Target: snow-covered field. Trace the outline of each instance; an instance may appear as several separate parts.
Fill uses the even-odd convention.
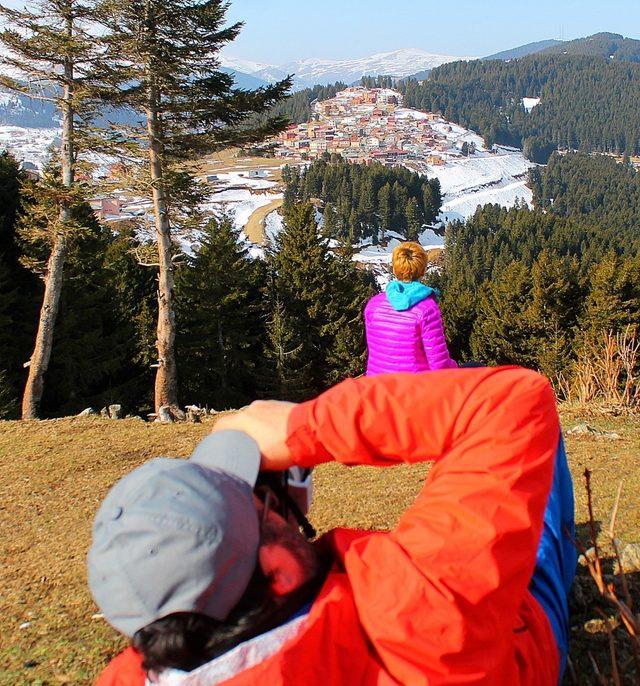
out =
[[[60,129],[54,128],[25,128],[14,126],[0,126],[0,149],[9,151],[19,160],[30,163],[41,171],[49,157],[49,150],[52,145],[60,146]]]

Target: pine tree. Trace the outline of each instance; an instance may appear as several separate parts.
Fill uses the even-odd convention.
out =
[[[132,362],[136,350],[132,322],[123,318],[118,303],[118,296],[110,278],[112,274],[104,268],[104,256],[114,238],[110,227],[98,223],[90,207],[84,205],[74,210],[74,221],[85,229],[69,246],[59,311],[56,337],[53,343],[47,384],[42,400],[42,413],[57,415],[75,413],[87,406],[99,407],[118,402],[131,409],[138,409],[138,385],[134,382],[140,370]]]
[[[8,388],[7,394],[14,400],[19,396],[24,384],[24,371],[23,364],[27,356],[25,352],[32,345],[41,294],[38,282],[34,275],[20,263],[22,255],[17,236],[17,225],[21,206],[22,192],[21,187],[25,180],[17,161],[9,154],[3,151],[0,155],[0,368],[5,370],[4,383]]]
[[[264,355],[266,363],[263,373],[265,395],[270,398],[283,399],[294,401],[301,401],[309,398],[313,385],[310,375],[310,361],[305,361],[304,340],[297,321],[290,319],[279,296],[271,294],[271,310],[267,319]]]
[[[419,239],[423,223],[419,205],[417,200],[412,198],[407,201],[405,212],[407,226],[406,237],[408,241],[418,241]]]
[[[275,305],[272,309],[268,334],[270,338],[270,358],[281,365],[272,372],[281,388],[289,388],[289,399],[304,400],[345,376],[361,373],[364,360],[364,349],[362,312],[366,299],[372,294],[372,286],[366,275],[352,263],[350,250],[342,250],[336,255],[330,251],[326,240],[319,236],[312,205],[305,203],[294,208],[285,217],[285,229],[279,236],[271,262],[274,276],[272,289]]]
[[[329,284],[327,280],[330,258],[326,240],[319,237],[313,205],[302,202],[285,215],[284,230],[278,235],[272,261],[274,273],[274,289],[284,309],[284,321],[301,335],[303,346],[299,362],[304,366],[308,366],[308,375],[310,386],[306,389],[307,397],[321,388],[324,372],[322,358],[328,344],[327,338],[324,334],[325,320]]]
[[[15,365],[15,357],[16,347],[13,338],[15,334],[14,321],[14,313],[19,301],[18,290],[10,281],[10,270],[4,257],[0,254],[0,364],[4,367],[11,364]],[[16,405],[15,386],[6,369],[0,368],[0,419],[7,418],[13,416],[17,409]]]
[[[378,209],[380,220],[380,231],[378,236],[374,237],[376,243],[380,243],[384,244],[389,231],[393,229],[394,206],[393,205],[393,192],[392,187],[389,183],[385,183],[380,189],[378,193]]]
[[[572,356],[572,344],[579,313],[579,305],[582,301],[576,260],[566,257],[560,257],[544,250],[532,267],[532,299],[527,313],[528,319],[533,331],[532,341],[536,349],[536,366],[554,382],[563,370],[567,368]]]
[[[262,264],[249,258],[247,249],[238,242],[238,233],[227,219],[220,221],[212,219],[205,227],[201,245],[193,258],[180,268],[176,282],[179,364],[182,394],[191,402],[210,405],[218,409],[241,406],[255,396],[257,387],[256,372],[264,329],[262,300],[263,274]]]
[[[135,253],[146,252],[148,246],[140,242],[136,236],[137,229],[136,224],[128,221],[110,225],[113,233],[103,252],[102,269],[116,309],[119,320],[126,323],[130,331],[129,335],[131,348],[127,388],[123,391],[130,403],[141,411],[153,409],[153,364],[157,358],[155,347],[155,322],[157,322],[157,283],[154,271],[145,266],[140,265]]]
[[[352,251],[347,244],[332,261],[328,279],[332,286],[333,294],[330,303],[330,309],[327,314],[328,328],[327,332],[331,339],[331,344],[327,351],[325,362],[326,371],[324,381],[326,385],[332,385],[348,377],[356,377],[364,372],[366,361],[366,350],[363,313],[366,302],[375,292],[374,280],[366,271],[357,268],[352,260]]]
[[[92,4],[75,0],[41,0],[34,11],[13,9],[0,5],[0,14],[8,24],[0,34],[0,41],[8,51],[0,60],[11,71],[20,74],[22,79],[0,74],[0,84],[16,92],[53,103],[61,113],[62,125],[59,175],[50,174],[47,192],[56,210],[49,216],[46,227],[39,226],[37,231],[46,233],[49,246],[46,269],[44,273],[45,289],[33,353],[30,360],[28,377],[23,396],[22,418],[37,418],[44,387],[44,379],[49,363],[62,285],[64,264],[70,241],[77,230],[72,218],[73,210],[81,202],[82,193],[74,178],[77,153],[76,128],[78,116],[88,116],[91,112],[87,95],[91,92],[92,82],[85,72],[96,56],[95,42],[84,28],[93,16]]]
[[[478,311],[471,338],[471,351],[474,358],[489,364],[517,364],[530,367],[535,364],[535,351],[532,347],[532,333],[528,316],[528,310],[532,299],[531,272],[522,262],[513,262],[494,280],[485,284],[478,296]]]
[[[599,341],[605,333],[616,333],[628,325],[636,323],[640,320],[640,262],[637,258],[624,260],[611,250],[604,257],[595,268],[591,271],[588,294],[585,300],[585,307],[580,319],[580,328],[587,340],[591,342]]]
[[[223,27],[228,5],[220,0],[202,3],[197,0],[103,0],[99,8],[106,31],[102,39],[105,50],[102,61],[103,99],[115,106],[126,106],[142,118],[144,124],[122,132],[119,140],[111,140],[111,147],[143,160],[148,159],[148,173],[153,203],[158,250],[158,367],[155,392],[155,406],[177,404],[178,394],[175,352],[174,277],[171,229],[185,219],[184,207],[195,206],[198,200],[192,178],[178,163],[194,155],[257,142],[283,129],[287,121],[280,116],[253,120],[250,115],[263,113],[285,95],[290,85],[289,79],[255,91],[236,90],[233,86],[233,76],[219,71],[219,51],[239,34],[240,24]]]

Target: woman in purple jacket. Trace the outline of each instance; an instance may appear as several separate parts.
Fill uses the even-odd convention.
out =
[[[428,258],[423,248],[416,242],[405,242],[395,248],[392,255],[393,270],[396,279],[388,284],[386,291],[371,298],[365,308],[365,322],[368,351],[367,375],[397,372],[417,372],[456,367],[456,362],[451,359],[447,348],[441,316],[436,297],[437,292],[419,281],[424,275]]]

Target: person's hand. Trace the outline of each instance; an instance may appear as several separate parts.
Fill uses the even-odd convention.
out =
[[[217,421],[213,433],[222,430],[232,429],[245,432],[257,442],[262,456],[261,469],[277,471],[286,469],[293,465],[289,450],[286,443],[287,435],[287,427],[290,414],[296,403],[273,401],[256,401],[247,407],[235,413],[222,416]]]

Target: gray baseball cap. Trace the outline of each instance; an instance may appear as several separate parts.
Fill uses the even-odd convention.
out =
[[[91,593],[109,623],[125,635],[132,636],[138,630],[156,620],[175,612],[196,612],[223,621],[243,595],[255,568],[259,543],[258,517],[253,498],[253,490],[260,467],[260,454],[257,444],[248,435],[238,431],[222,431],[206,437],[196,448],[189,459],[154,458],[124,477],[108,492],[95,518],[92,543],[88,557],[88,577]]]

